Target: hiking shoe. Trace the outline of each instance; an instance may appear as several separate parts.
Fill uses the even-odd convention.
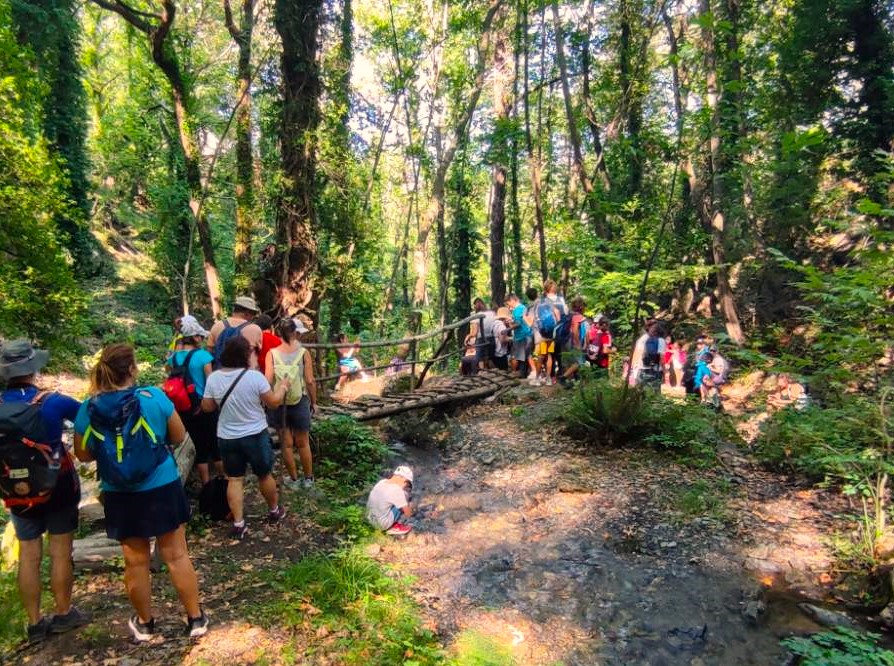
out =
[[[292,491],[297,491],[303,489],[304,485],[303,480],[297,479],[288,479],[284,481],[284,487]]]
[[[71,606],[70,610],[64,614],[57,614],[53,616],[50,622],[50,633],[57,634],[64,633],[87,624],[91,621],[91,616],[87,613],[82,611],[75,606]]]
[[[209,621],[203,610],[200,616],[195,618],[188,618],[187,625],[187,633],[190,638],[196,638],[205,635],[208,630]]]
[[[392,536],[405,536],[412,531],[412,526],[399,522],[395,522],[385,533]]]
[[[241,526],[233,525],[231,530],[230,537],[239,540],[244,540],[248,533],[247,524],[243,523]]]
[[[268,512],[267,521],[272,524],[278,523],[286,514],[286,509],[281,505],[279,505],[274,509]]]
[[[540,386],[540,380],[536,376],[532,376],[532,377],[528,379],[528,384],[533,387]]]
[[[152,639],[155,634],[155,617],[151,618],[147,623],[142,623],[139,619],[138,615],[134,614],[128,621],[128,626],[132,634],[135,641],[140,642],[146,642]]]
[[[304,477],[301,481],[301,485],[304,490],[309,490],[315,488],[315,481],[314,477]]]
[[[37,623],[29,625],[27,628],[27,639],[29,644],[33,645],[42,642],[49,636],[50,632],[51,621],[47,617],[42,617]]]

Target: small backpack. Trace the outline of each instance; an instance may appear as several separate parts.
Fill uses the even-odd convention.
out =
[[[0,399],[0,492],[7,507],[29,508],[47,502],[58,480],[61,461],[58,453],[54,453],[51,446],[47,441],[46,432],[40,413],[43,402],[49,393],[40,391],[31,401],[3,403]]]
[[[194,414],[198,411],[200,404],[200,399],[197,392],[195,383],[189,369],[191,358],[198,350],[194,349],[189,351],[182,364],[176,364],[174,360],[175,356],[170,357],[172,367],[167,379],[161,388],[173,404],[177,412],[183,414]]]
[[[231,325],[227,319],[223,319],[224,329],[218,336],[215,341],[215,356],[214,369],[220,369],[220,358],[225,347],[226,342],[235,336],[241,334],[241,330],[251,322],[245,321],[237,326]]]
[[[127,391],[112,413],[107,413],[99,409],[92,398],[88,403],[87,409],[89,424],[83,435],[83,444],[96,459],[98,473],[103,481],[121,487],[134,487],[146,480],[169,456],[170,452],[163,440],[159,438],[142,415],[140,396],[151,397],[151,392],[134,388]]]
[[[204,484],[200,492],[198,500],[198,508],[200,513],[213,521],[219,521],[228,520],[232,515],[228,504],[227,495],[228,482],[226,478],[222,477],[215,477]]]
[[[544,338],[553,339],[558,322],[556,320],[554,308],[556,306],[546,298],[542,298],[536,308],[536,319],[539,332]]]
[[[658,337],[649,336],[645,342],[643,356],[642,364],[644,368],[652,368],[660,366],[659,339]]]
[[[297,360],[290,363],[285,362],[281,353],[274,349],[272,353],[274,361],[274,384],[278,383],[285,378],[289,379],[291,383],[284,399],[283,404],[288,405],[294,405],[298,403],[305,393],[304,374],[304,347],[298,344],[298,348],[296,355]]]
[[[573,343],[573,348],[581,350],[588,350],[588,345],[590,326],[586,318],[581,318],[578,324],[579,327],[577,339]]]

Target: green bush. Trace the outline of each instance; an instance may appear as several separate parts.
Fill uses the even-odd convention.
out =
[[[570,397],[558,417],[566,423],[566,432],[573,437],[599,445],[617,446],[634,443],[645,443],[661,448],[701,454],[710,453],[721,440],[718,416],[696,405],[667,399],[655,392],[638,388],[626,388],[609,380],[584,380]]]
[[[860,456],[873,450],[879,443],[878,431],[882,426],[880,414],[876,406],[864,398],[853,397],[842,402],[839,406],[823,408],[816,406],[803,410],[783,409],[773,414],[764,426],[763,431],[755,443],[755,451],[761,459],[778,469],[802,473],[818,481],[831,476],[842,478],[850,474],[850,459],[855,455]]]
[[[882,648],[877,645],[880,634],[857,631],[837,626],[831,631],[814,634],[808,637],[797,637],[785,639],[781,643],[800,659],[796,662],[801,666],[894,666],[894,652]]]
[[[370,428],[360,424],[350,417],[339,416],[314,422],[311,435],[320,452],[319,468],[321,477],[336,482],[341,488],[364,489],[377,478],[388,450],[386,446]]]

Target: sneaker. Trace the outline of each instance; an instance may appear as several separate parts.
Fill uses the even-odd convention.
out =
[[[291,491],[295,491],[303,489],[304,485],[302,479],[288,479],[284,481],[284,487]]]
[[[304,490],[309,490],[315,488],[315,481],[314,477],[304,477],[301,481],[301,485]]]
[[[151,618],[147,623],[140,622],[138,615],[134,614],[128,621],[128,626],[132,634],[135,641],[140,642],[146,642],[152,639],[155,633],[155,618]]]
[[[42,642],[49,636],[50,632],[51,621],[47,617],[42,617],[37,623],[29,625],[27,628],[27,639],[29,644],[33,645]]]
[[[247,524],[243,523],[241,526],[233,525],[231,532],[231,538],[239,540],[244,540],[248,533]]]
[[[272,524],[278,523],[286,514],[286,509],[282,505],[278,505],[276,508],[268,512],[267,521]]]
[[[533,387],[540,386],[540,382],[539,378],[535,376],[531,376],[528,380],[528,385]]]
[[[198,618],[188,618],[187,625],[187,633],[190,638],[196,638],[207,634],[209,622],[203,610],[201,614]]]
[[[75,606],[71,606],[70,610],[64,614],[57,614],[53,616],[50,622],[50,633],[57,634],[64,633],[87,624],[91,621],[91,616],[87,613],[82,611]]]
[[[385,533],[392,536],[405,536],[412,531],[412,526],[399,522],[395,522]]]

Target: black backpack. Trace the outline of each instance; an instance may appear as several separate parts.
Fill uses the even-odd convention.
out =
[[[201,489],[198,500],[198,504],[199,512],[213,521],[221,521],[226,520],[232,515],[227,500],[227,492],[228,482],[226,478],[222,477],[217,477],[210,480]]]
[[[224,349],[226,342],[235,336],[239,335],[242,329],[251,322],[245,321],[237,326],[232,326],[226,318],[223,320],[224,330],[220,333],[215,341],[215,355],[214,368],[217,369],[221,368],[220,358]]]
[[[656,368],[661,365],[661,361],[659,349],[660,345],[658,336],[649,336],[646,341],[644,347],[642,364],[644,368]]]
[[[0,402],[0,494],[8,508],[27,508],[47,502],[58,480],[61,463],[59,453],[54,453],[46,435],[46,431],[40,412],[43,402],[50,394],[46,392],[39,392],[30,402]]]

